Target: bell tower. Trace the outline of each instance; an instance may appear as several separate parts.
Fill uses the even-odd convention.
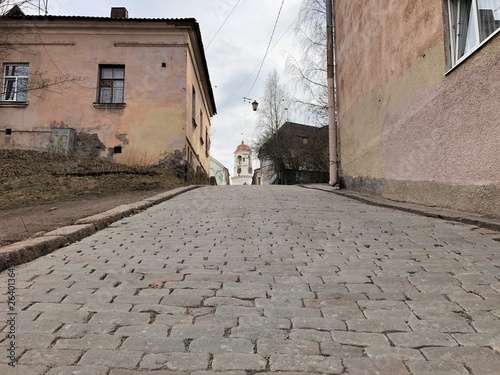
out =
[[[232,185],[251,185],[252,183],[253,170],[252,169],[252,152],[249,146],[245,144],[242,139],[241,145],[239,145],[234,153],[234,170],[232,180]]]

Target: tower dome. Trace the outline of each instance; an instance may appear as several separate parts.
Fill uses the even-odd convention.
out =
[[[235,153],[237,153],[245,151],[251,151],[250,147],[244,143],[244,141],[242,140],[240,145],[237,146]]]

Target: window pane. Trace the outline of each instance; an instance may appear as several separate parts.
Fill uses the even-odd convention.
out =
[[[102,87],[100,93],[100,103],[111,103],[111,88],[106,87]]]
[[[124,77],[124,70],[120,68],[118,69],[113,69],[113,78],[118,79],[123,79]]]
[[[478,15],[479,19],[480,41],[483,41],[497,29],[500,27],[500,0],[478,0]]]
[[[5,68],[5,75],[8,76],[13,76],[14,74],[14,69],[15,67],[11,65],[6,65]]]
[[[116,89],[114,90],[113,91],[113,103],[123,103],[123,89]]]
[[[14,74],[16,76],[20,76],[27,77],[28,75],[28,73],[29,67],[25,65],[18,65],[20,66],[15,66],[14,69],[15,69]]]
[[[112,82],[114,81],[110,80],[101,80],[101,87],[110,87],[108,88],[112,87]]]
[[[7,79],[5,80],[4,93],[4,100],[14,100],[14,89],[15,79]]]
[[[124,82],[122,81],[113,81],[113,88],[123,88],[124,84]]]
[[[101,74],[101,78],[106,79],[112,79],[113,77],[113,69],[102,69]]]
[[[29,79],[23,78],[19,78],[17,81],[17,95],[16,100],[19,101],[27,101],[28,80]]]
[[[476,43],[475,21],[474,16],[474,10],[472,7],[472,1],[461,1],[460,4],[459,21],[458,44],[458,58],[462,57],[469,52],[475,47]]]

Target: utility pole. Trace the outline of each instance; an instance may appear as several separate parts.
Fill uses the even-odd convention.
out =
[[[326,13],[327,35],[327,74],[328,96],[329,131],[329,176],[330,174],[329,183],[331,186],[335,186],[338,182],[338,178],[337,143],[337,128],[335,108],[336,108],[335,102],[334,83],[334,57],[333,12],[332,0],[326,0]]]

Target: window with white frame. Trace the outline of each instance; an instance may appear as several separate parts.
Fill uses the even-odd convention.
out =
[[[467,56],[476,49],[500,28],[500,0],[447,0],[448,4],[448,9],[450,29],[450,47],[452,66],[460,62]]]
[[[27,101],[28,82],[29,66],[28,64],[4,64],[4,74],[2,94],[2,100],[8,101],[25,102]]]
[[[100,65],[99,95],[98,102],[104,104],[120,104],[124,103],[124,75],[125,67],[122,65]]]

